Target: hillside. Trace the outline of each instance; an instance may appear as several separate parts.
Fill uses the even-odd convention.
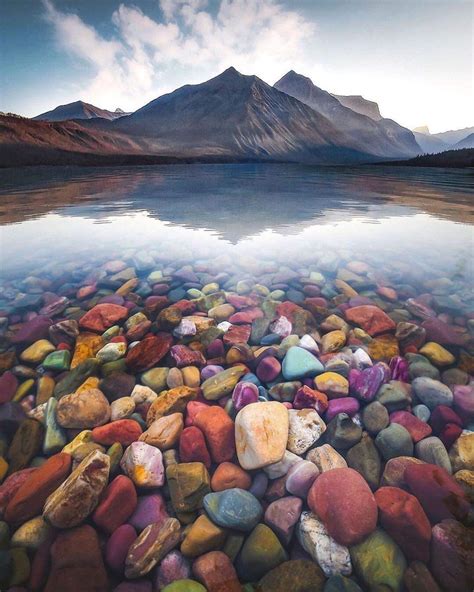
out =
[[[33,118],[34,120],[49,121],[86,120],[98,118],[102,118],[108,120],[115,120],[128,114],[120,109],[112,111],[101,109],[91,104],[81,101],[77,101],[65,105],[61,105],[52,110],[41,114]]]

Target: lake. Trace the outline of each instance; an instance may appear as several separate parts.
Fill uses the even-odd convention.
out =
[[[49,168],[0,171],[1,276],[0,281],[0,515],[12,526],[17,564],[27,572],[8,576],[15,586],[28,580],[29,560],[41,544],[32,574],[35,590],[43,589],[49,567],[44,550],[51,549],[53,575],[58,571],[63,540],[90,540],[79,560],[99,567],[104,590],[132,590],[132,583],[116,588],[125,577],[138,582],[133,590],[162,590],[169,581],[194,577],[224,578],[219,590],[240,590],[239,582],[260,582],[262,590],[304,589],[322,591],[327,577],[352,575],[361,586],[343,580],[332,589],[402,589],[404,579],[426,590],[438,589],[425,563],[439,582],[454,577],[463,591],[473,589],[466,549],[472,548],[472,483],[474,420],[474,309],[473,270],[474,176],[472,171],[389,167],[321,168],[290,164],[248,164],[105,168]],[[10,478],[23,485],[10,499]]]
[[[131,249],[160,250],[160,260],[187,260],[228,255],[235,265],[242,256],[281,263],[308,264],[322,257],[368,258],[379,270],[406,262],[435,276],[443,272],[472,280],[472,239],[474,176],[472,171],[378,167],[354,168],[321,168],[298,165],[264,164],[260,165],[205,165],[120,168],[43,168],[0,171],[0,219],[2,239],[2,269],[7,274],[73,258],[75,262],[93,263],[98,258],[111,257]]]

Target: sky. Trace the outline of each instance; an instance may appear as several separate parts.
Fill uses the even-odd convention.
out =
[[[232,65],[244,74],[256,74],[271,85],[291,69],[310,77],[317,86],[336,94],[357,94],[378,102],[383,116],[389,117],[410,128],[427,124],[432,133],[474,125],[473,57],[474,29],[473,18],[474,2],[461,0],[15,0],[2,0],[0,22],[0,110],[31,116],[79,99],[105,109],[132,111],[161,95],[185,84],[203,82]]]

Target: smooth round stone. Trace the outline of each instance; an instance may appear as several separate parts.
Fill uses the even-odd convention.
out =
[[[326,441],[333,447],[337,449],[345,450],[355,445],[362,437],[362,428],[354,422],[346,413],[339,413],[328,423],[325,437]]]
[[[258,401],[259,393],[258,387],[254,384],[250,382],[246,381],[240,381],[235,387],[232,394],[232,400],[234,408],[239,411],[248,404],[255,403]]]
[[[165,481],[164,469],[161,451],[155,447],[145,443],[136,441],[127,447],[121,460],[120,465],[125,474],[130,477],[137,487],[149,488],[162,486]]]
[[[174,583],[182,581],[189,582],[188,578],[191,576],[191,570],[190,561],[183,556],[178,550],[171,551],[165,556],[157,567],[154,574],[154,585],[157,590],[161,590]],[[187,592],[187,588],[184,588],[183,592]]]
[[[178,442],[184,428],[183,415],[182,413],[173,413],[155,420],[144,433],[140,435],[139,440],[156,447],[163,451],[173,448]]]
[[[186,530],[185,536],[180,548],[182,554],[186,557],[197,557],[207,552],[221,548],[226,538],[226,531],[213,523],[205,514],[198,516],[198,517]]]
[[[289,426],[287,449],[295,454],[302,455],[317,442],[326,429],[326,425],[315,410],[306,408],[300,410],[292,409],[288,410]]]
[[[132,515],[128,519],[128,523],[134,527],[139,533],[149,525],[153,523],[162,523],[168,516],[166,508],[166,504],[161,494],[157,493],[138,497],[136,507]]]
[[[373,401],[363,408],[361,415],[362,424],[367,431],[372,435],[376,435],[390,424],[389,415],[386,407],[378,401]]]
[[[409,432],[412,439],[415,444],[421,440],[430,436],[432,432],[431,427],[426,423],[420,420],[413,414],[407,411],[397,411],[390,414],[390,422],[400,424]]]
[[[323,592],[363,592],[357,583],[353,580],[341,575],[336,575],[330,577],[326,582]]]
[[[338,543],[349,547],[361,541],[375,529],[377,521],[377,506],[373,495],[365,480],[355,470],[348,468],[342,468],[324,472],[314,482],[308,494],[308,504],[312,512],[320,518],[328,532]]]
[[[320,473],[337,468],[346,468],[347,466],[346,460],[331,446],[328,444],[324,444],[309,451],[306,456],[306,459],[315,465]]]
[[[472,528],[467,528],[455,520],[444,520],[439,524],[435,525],[432,532],[431,559],[430,566],[434,576],[444,589],[455,592],[462,592],[474,589],[474,573],[472,567],[474,563],[474,536]]]
[[[335,372],[326,371],[316,377],[314,381],[317,390],[327,395],[331,399],[336,399],[341,397],[345,398],[349,393],[349,382],[345,377]]]
[[[443,469],[435,465],[423,463],[410,465],[405,469],[404,477],[409,489],[418,499],[431,522],[435,524],[443,520],[453,518],[463,521],[468,514],[470,507],[462,487]]]
[[[199,583],[194,580],[186,579],[182,579],[171,583],[163,588],[160,588],[161,592],[206,592],[206,588]]]
[[[378,433],[376,437],[375,442],[377,448],[385,461],[401,456],[413,456],[413,442],[409,432],[401,425],[393,423]]]
[[[241,592],[242,588],[240,584],[234,567],[231,561],[227,555],[220,551],[213,551],[200,556],[194,561],[192,569],[194,575],[196,579],[203,583],[208,592]]]
[[[322,353],[329,353],[338,351],[345,345],[347,337],[345,332],[341,330],[337,329],[328,333],[323,336],[321,341],[322,349]]]
[[[451,474],[452,470],[451,462],[447,451],[443,443],[439,438],[432,436],[419,441],[415,446],[415,453],[418,458],[424,462],[440,466],[441,467]]]
[[[286,561],[266,574],[258,583],[258,588],[259,592],[322,592],[325,580],[322,570],[312,561],[304,559],[293,559],[295,560]]]
[[[313,377],[324,372],[324,368],[320,361],[308,351],[300,347],[294,346],[289,348],[283,360],[282,368],[282,372],[285,379],[290,381],[306,377]]]
[[[413,391],[417,398],[431,410],[440,405],[452,406],[453,402],[453,394],[449,388],[449,387],[438,381],[431,378],[424,377],[414,378],[412,385]]]
[[[452,464],[453,471],[467,470],[474,471],[474,433],[470,432],[463,432],[450,449],[449,457]]]
[[[326,577],[337,575],[350,575],[352,571],[351,561],[348,548],[336,542],[329,534],[323,523],[319,520],[315,514],[306,511],[301,514],[301,516],[297,531],[298,540],[303,548],[322,569]]]
[[[325,417],[326,421],[329,422],[340,413],[344,413],[351,417],[352,417],[359,411],[360,405],[358,400],[352,397],[343,397],[329,400],[327,409]]]
[[[96,357],[103,363],[112,362],[118,360],[124,356],[126,352],[127,348],[126,344],[121,342],[111,342],[108,343],[96,353]]]
[[[129,418],[133,414],[135,410],[136,405],[135,400],[131,397],[122,397],[110,403],[111,415],[110,420],[112,421]]]
[[[445,366],[450,365],[455,363],[455,357],[451,353],[438,343],[432,342],[427,342],[418,352],[423,355],[429,359],[431,363],[437,366]]]
[[[100,497],[108,482],[110,467],[110,457],[95,449],[75,468],[71,474],[47,499],[43,509],[43,516],[48,523],[57,528],[71,528],[80,524],[92,513],[98,504]]]
[[[253,494],[257,499],[261,499],[264,495],[268,485],[268,479],[267,475],[263,472],[257,472],[254,477],[250,489],[249,487],[249,492]]]
[[[204,508],[211,520],[220,526],[246,532],[251,531],[261,519],[263,512],[262,508],[257,498],[247,491],[237,488],[233,488],[221,492],[209,493],[204,497],[203,502]]]
[[[311,486],[319,474],[319,471],[316,465],[312,462],[308,460],[302,460],[302,461],[295,463],[288,471],[286,479],[286,490],[290,493],[301,498],[305,499],[308,492]]]
[[[272,381],[276,379],[280,373],[281,369],[281,365],[279,361],[275,357],[267,356],[261,360],[256,369],[256,374],[259,379],[263,382],[267,383]]]
[[[423,404],[418,404],[420,405],[415,405],[412,410],[414,415],[419,419],[422,421],[427,422],[430,420],[431,413],[429,408],[427,406]]]
[[[288,545],[292,537],[295,526],[300,518],[302,507],[302,500],[297,497],[291,496],[286,496],[282,498],[274,501],[266,508],[264,519],[265,523],[274,531],[284,545]]]
[[[129,524],[123,524],[116,529],[111,535],[107,541],[105,549],[105,561],[112,570],[118,573],[123,573],[125,565],[125,560],[130,547],[137,537],[137,531]]]
[[[296,463],[300,462],[301,457],[295,454],[288,450],[286,450],[282,459],[278,462],[268,466],[264,467],[264,471],[270,479],[277,479],[286,475],[291,467]]]
[[[349,467],[360,473],[367,482],[372,490],[375,491],[379,485],[381,473],[381,460],[377,449],[373,441],[367,433],[364,433],[360,442],[348,450],[346,454],[346,459]]]
[[[270,402],[260,402],[247,405],[238,413],[235,422],[235,440],[238,459],[241,466],[246,470],[253,470],[273,464],[281,460],[285,452],[288,438],[289,424],[288,411],[284,405],[275,401]]]
[[[60,426],[65,428],[88,429],[102,425],[108,422],[110,418],[110,406],[104,394],[98,389],[90,389],[80,392],[66,395],[61,398],[57,404],[56,413],[57,422]]]
[[[43,542],[47,539],[51,532],[51,528],[45,521],[42,516],[38,516],[26,522],[17,529],[13,534],[11,540],[11,546],[16,547],[22,547],[33,550],[37,550]]]
[[[134,579],[145,575],[151,571],[166,555],[170,551],[179,543],[181,527],[179,521],[175,518],[168,518],[161,524],[152,524],[146,527],[131,546],[128,552],[125,563],[125,576],[130,579]]]
[[[272,569],[276,567],[288,559],[287,554],[277,537],[271,529],[264,524],[258,524],[252,531],[246,540],[239,556],[237,566],[238,572],[242,579],[249,581],[255,581],[261,578]]]
[[[411,387],[409,384],[393,380],[388,383],[382,385],[376,395],[376,400],[385,406],[390,413],[394,411],[405,409],[411,405],[412,398],[411,397]]]
[[[25,349],[20,355],[20,360],[28,364],[39,364],[45,359],[47,355],[55,351],[56,347],[52,343],[46,339],[42,339],[37,341]]]
[[[457,385],[453,387],[454,403],[454,408],[456,412],[462,419],[465,425],[474,421],[474,386],[470,385]]]
[[[417,498],[405,491],[395,487],[382,487],[374,494],[379,510],[379,520],[384,529],[394,540],[399,546],[407,558],[413,560],[418,560],[428,563],[430,554],[431,525]]]
[[[405,558],[399,548],[389,536],[382,529],[378,529],[373,532],[362,542],[350,548],[350,554],[355,572],[366,590],[383,590],[400,591],[403,587],[403,576],[407,566]]]

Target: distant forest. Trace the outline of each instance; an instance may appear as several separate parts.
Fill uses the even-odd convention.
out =
[[[430,154],[420,155],[408,160],[396,161],[381,163],[385,165],[406,166],[429,167],[467,168],[470,167],[474,167],[474,149],[470,148],[463,149],[450,150],[435,154]]]

